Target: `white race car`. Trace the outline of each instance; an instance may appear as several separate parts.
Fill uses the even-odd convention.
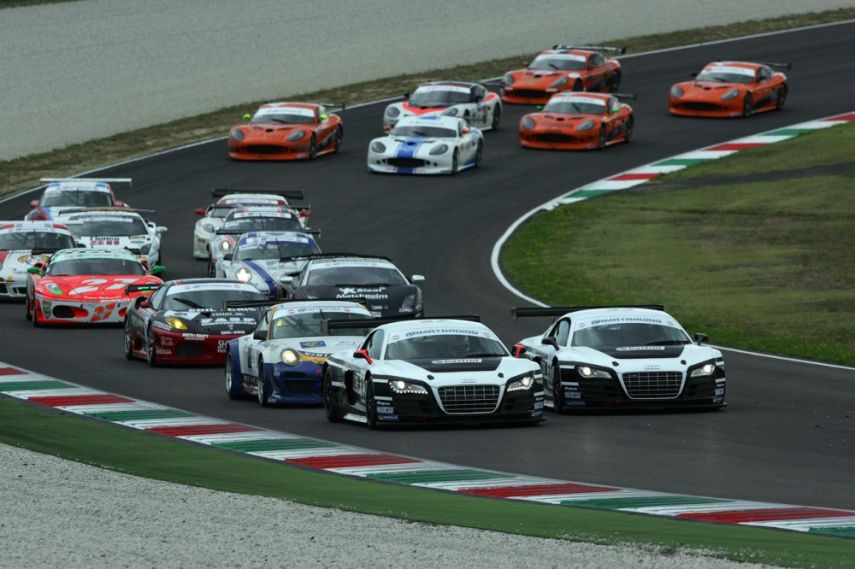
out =
[[[355,349],[371,327],[371,315],[365,307],[352,301],[291,301],[273,305],[261,319],[255,332],[229,342],[225,365],[226,390],[230,398],[235,399],[254,394],[261,405],[281,403],[296,404],[319,404],[323,402],[321,383],[323,366],[328,355],[333,352]],[[367,322],[364,329],[326,332],[323,328],[323,322],[328,319]],[[254,303],[234,303],[246,306]]]
[[[120,208],[89,208],[81,211],[69,210],[60,210],[56,216],[58,221],[67,225],[79,244],[88,247],[128,249],[149,267],[162,264],[162,259],[160,247],[162,234],[167,232],[167,228],[145,219],[137,211]]]
[[[217,202],[205,208],[199,208],[194,211],[201,219],[197,220],[194,228],[193,249],[193,256],[198,259],[208,260],[210,256],[209,251],[209,245],[217,230],[221,229],[225,218],[234,208],[255,206],[264,207],[289,207],[296,210],[304,227],[311,212],[309,206],[303,205],[291,205],[288,200],[303,200],[304,194],[300,191],[244,190],[238,189],[214,189],[211,197],[218,198]]]
[[[529,424],[543,420],[543,383],[539,367],[531,361],[513,357],[490,329],[479,322],[458,319],[420,319],[385,323],[373,330],[354,352],[340,352],[328,357],[323,380],[324,405],[329,421],[351,420],[368,424],[372,429],[382,423],[393,424],[519,422]],[[359,324],[332,320],[326,324],[329,330],[346,329]]]
[[[384,114],[383,124],[385,132],[391,130],[400,119],[410,116],[422,117],[433,116],[446,116],[464,119],[467,123],[482,130],[498,129],[502,114],[502,105],[499,95],[488,90],[482,84],[453,81],[432,81],[421,85],[412,93],[404,96],[405,101],[388,104]]]
[[[47,184],[40,198],[31,201],[30,205],[33,209],[26,215],[25,219],[33,221],[54,219],[58,209],[63,209],[71,207],[128,207],[126,203],[117,199],[110,183],[121,183],[131,185],[131,178],[107,178],[101,179],[79,178],[42,178],[41,181]]]
[[[313,237],[309,234],[298,232],[252,232],[242,235],[236,244],[233,252],[224,254],[216,266],[215,273],[218,278],[236,279],[241,282],[251,284],[272,299],[280,298],[282,294],[282,280],[290,282],[292,275],[299,273],[306,261],[303,256],[320,253],[320,249]]]
[[[694,342],[676,320],[659,305],[642,307],[525,308],[511,309],[516,317],[557,317],[542,335],[522,339],[515,349],[517,353],[539,364],[545,378],[546,404],[558,411],[599,407],[620,408],[706,407],[717,408],[725,406],[726,381],[722,352],[702,344],[708,339],[704,334],[696,334]]]
[[[64,249],[76,247],[76,241],[66,226],[59,223],[47,221],[0,221],[0,299],[26,299],[28,270],[38,263],[46,265],[52,253]]]
[[[470,127],[461,119],[450,117],[408,117],[400,120],[387,136],[374,139],[369,145],[367,161],[368,168],[373,172],[403,174],[454,174],[462,170],[479,166],[482,158],[484,138],[480,130]]]

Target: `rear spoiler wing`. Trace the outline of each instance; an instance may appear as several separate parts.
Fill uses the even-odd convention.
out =
[[[335,113],[340,112],[346,110],[346,103],[342,102],[337,103],[329,102],[316,102],[314,103],[325,107],[327,111]]]
[[[96,213],[101,212],[138,213],[155,214],[157,210],[149,209],[122,207],[97,207],[75,206],[68,206],[70,207],[59,209],[57,215],[73,213],[87,213],[91,212]]]
[[[379,255],[369,255],[350,253],[317,253],[319,254],[314,254],[289,257],[289,259],[300,260],[310,260],[336,258],[353,258],[376,259],[384,260],[391,262],[391,260],[387,257]],[[308,233],[308,231],[303,231],[304,233]]]
[[[335,302],[336,300],[341,301],[351,302],[365,306],[368,301],[363,298],[349,298],[347,299],[285,299],[271,300],[249,301],[223,301],[223,308],[225,309],[266,307],[270,307],[278,305],[293,303],[324,303]]]
[[[633,93],[611,93],[611,95],[619,99],[626,99],[635,100],[637,99],[637,95]]]
[[[555,317],[574,312],[584,310],[606,308],[640,308],[653,310],[664,311],[665,309],[664,305],[601,305],[597,306],[578,306],[556,307],[538,307],[526,308],[510,307],[511,317],[515,320],[519,318],[534,317]]]
[[[419,320],[410,316],[405,316],[397,318],[382,318],[366,320],[344,320],[326,319],[322,320],[322,330],[327,336],[331,330],[351,329],[373,329],[382,325],[406,321],[411,321],[415,322]],[[476,315],[452,315],[446,316],[429,317],[430,319],[465,320],[475,322],[480,322],[480,316]]]
[[[125,290],[125,294],[130,294],[136,292],[153,292],[157,290],[164,285],[157,283],[151,283],[149,284],[134,284],[126,285]]]
[[[555,44],[552,49],[561,50],[570,50],[574,49],[607,52],[613,52],[622,54],[626,54],[626,47],[622,46],[618,47],[610,46],[582,45],[562,44]]]
[[[215,235],[243,235],[247,233],[258,232],[264,232],[264,230],[238,231],[228,230],[224,230],[220,229],[220,230],[215,231]],[[295,231],[291,233],[299,233],[311,235],[321,235],[321,230],[307,228],[300,231]]]
[[[215,198],[219,198],[229,194],[269,194],[283,197],[286,199],[304,200],[305,196],[303,192],[298,190],[294,191],[263,189],[231,188],[216,188],[212,190],[211,196]]]
[[[790,70],[792,69],[792,63],[768,62],[757,62],[763,65],[765,65],[772,68]]]

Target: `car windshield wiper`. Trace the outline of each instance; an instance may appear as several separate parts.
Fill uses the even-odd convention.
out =
[[[643,345],[648,346],[654,346],[675,345],[684,345],[690,343],[685,340],[661,340],[659,341],[650,342]]]
[[[174,298],[170,299],[173,300],[189,307],[202,310],[203,309],[207,309],[207,307],[202,306],[190,300],[182,298]]]

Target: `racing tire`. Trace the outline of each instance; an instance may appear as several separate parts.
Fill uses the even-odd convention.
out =
[[[449,175],[453,175],[457,174],[459,166],[459,152],[455,149],[452,160],[451,170]]]
[[[124,355],[127,360],[134,360],[133,349],[133,337],[130,329],[129,328],[129,323],[126,317],[123,329],[123,333]]]
[[[27,321],[33,320],[32,319],[32,310],[31,301],[29,295],[27,295],[25,303],[26,305],[26,312],[25,317]]]
[[[618,70],[610,76],[608,84],[608,88],[610,92],[614,93],[618,91],[620,86],[621,80],[622,79],[621,72]]]
[[[564,401],[563,390],[561,387],[560,370],[557,361],[553,367],[552,393],[553,395],[553,408],[556,413],[561,413],[565,411],[567,407]]]
[[[634,126],[634,119],[631,115],[626,123],[625,128],[625,142],[630,143],[633,132]]]
[[[743,99],[743,103],[742,114],[743,117],[749,117],[753,112],[753,104],[752,99],[750,93],[746,93]]]
[[[338,153],[341,148],[343,140],[343,130],[340,126],[336,129],[335,138],[334,149],[333,153]]]
[[[607,145],[607,140],[606,135],[605,128],[601,126],[598,139],[598,144],[597,149],[601,150],[605,149]]]
[[[234,374],[234,367],[230,350],[226,352],[224,371],[224,376],[226,389],[229,399],[234,400],[242,399],[244,394],[241,380],[235,381]]]
[[[574,91],[585,91],[584,85],[581,79],[576,79],[571,90]]]
[[[207,275],[212,278],[216,276],[216,273],[214,265],[212,261],[212,257],[210,256],[208,257],[207,270]]]
[[[153,367],[157,367],[159,364],[157,357],[153,332],[151,326],[149,326],[146,333],[146,360],[149,366]]]
[[[374,393],[373,382],[370,376],[366,376],[365,380],[366,384],[365,406],[366,410],[366,422],[369,429],[374,430],[378,429],[376,409],[376,404],[374,400]]]
[[[318,156],[318,146],[316,136],[313,134],[311,137],[309,151],[309,160],[315,160]]]
[[[259,371],[256,379],[258,403],[263,407],[269,407],[270,405],[269,398],[271,394],[271,389],[264,370],[264,363],[262,359],[258,359],[258,367]]]
[[[497,103],[493,113],[491,124],[491,129],[495,131],[499,129],[501,119],[502,115],[502,109],[501,105]]]
[[[781,110],[785,103],[787,96],[787,86],[780,86],[776,91],[776,95],[775,110]]]
[[[483,157],[483,143],[479,142],[476,152],[474,160],[474,167],[480,167]]]
[[[328,421],[334,423],[342,422],[344,414],[337,401],[332,386],[332,374],[329,369],[326,369],[323,378],[322,383],[324,406],[325,414]]]
[[[34,327],[43,327],[42,316],[41,317],[42,312],[34,299],[32,310],[32,322]]]

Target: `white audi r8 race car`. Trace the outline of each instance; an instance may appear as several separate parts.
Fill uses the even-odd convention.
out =
[[[290,281],[292,275],[299,273],[306,261],[305,256],[320,253],[320,249],[313,237],[309,234],[298,232],[250,232],[240,237],[233,252],[224,254],[216,266],[216,276],[220,278],[235,279],[252,285],[272,299],[280,298],[282,294],[282,281]]]
[[[40,180],[47,184],[40,198],[29,202],[32,209],[24,218],[31,221],[46,220],[53,220],[58,209],[65,209],[71,207],[128,207],[126,203],[117,199],[114,194],[111,183],[121,183],[131,185],[131,178],[107,178],[101,179],[79,178],[44,178]]]
[[[354,302],[340,301],[304,301],[276,303],[262,317],[255,332],[229,342],[225,363],[226,390],[230,398],[237,399],[249,395],[255,395],[261,405],[280,404],[319,404],[323,402],[321,384],[324,363],[331,352],[351,351],[357,347],[371,327],[371,316],[366,308]],[[367,323],[363,329],[324,331],[323,322],[328,319]],[[226,303],[228,307],[251,306],[259,303]]]
[[[482,160],[484,137],[480,130],[468,126],[463,119],[442,116],[421,118],[409,117],[401,119],[387,136],[374,139],[369,145],[367,161],[368,167],[372,172],[402,174],[454,174],[460,171],[478,166]]]
[[[528,360],[513,357],[490,329],[475,321],[477,317],[444,319],[422,319],[383,323],[372,331],[354,351],[336,353],[329,357],[324,370],[323,385],[325,411],[330,422],[349,420],[365,423],[372,429],[382,424],[473,423],[503,422],[532,424],[543,420],[543,383],[539,366]],[[362,324],[332,320],[326,324],[329,330],[348,329]]]
[[[149,267],[162,264],[160,245],[162,233],[167,232],[167,228],[145,219],[137,211],[121,208],[88,208],[81,211],[72,210],[59,210],[56,220],[67,225],[79,244],[88,247],[127,249],[136,255]]]
[[[511,309],[516,317],[553,317],[557,318],[542,335],[522,339],[515,348],[516,354],[538,363],[545,379],[546,405],[560,412],[567,409],[610,408],[724,407],[726,380],[722,352],[702,344],[708,340],[704,334],[696,334],[694,341],[673,317],[666,313],[660,305],[640,307],[589,307],[525,308]]]
[[[383,126],[385,131],[389,131],[403,118],[408,117],[449,116],[463,119],[469,124],[482,130],[498,129],[503,111],[499,95],[491,92],[481,84],[455,81],[432,81],[421,85],[412,93],[404,96],[405,101],[389,104],[384,112]]]
[[[0,299],[26,299],[28,270],[38,264],[46,266],[52,254],[59,250],[76,247],[75,239],[66,226],[59,223],[44,221],[0,221]]]
[[[289,207],[296,210],[304,227],[311,212],[309,206],[289,204],[289,200],[301,200],[305,197],[302,191],[296,191],[229,189],[214,189],[211,197],[218,198],[217,202],[205,208],[197,208],[194,213],[202,218],[197,220],[194,228],[193,247],[193,256],[198,259],[208,260],[210,256],[209,251],[210,242],[217,230],[221,229],[225,218],[233,210],[240,207]]]

